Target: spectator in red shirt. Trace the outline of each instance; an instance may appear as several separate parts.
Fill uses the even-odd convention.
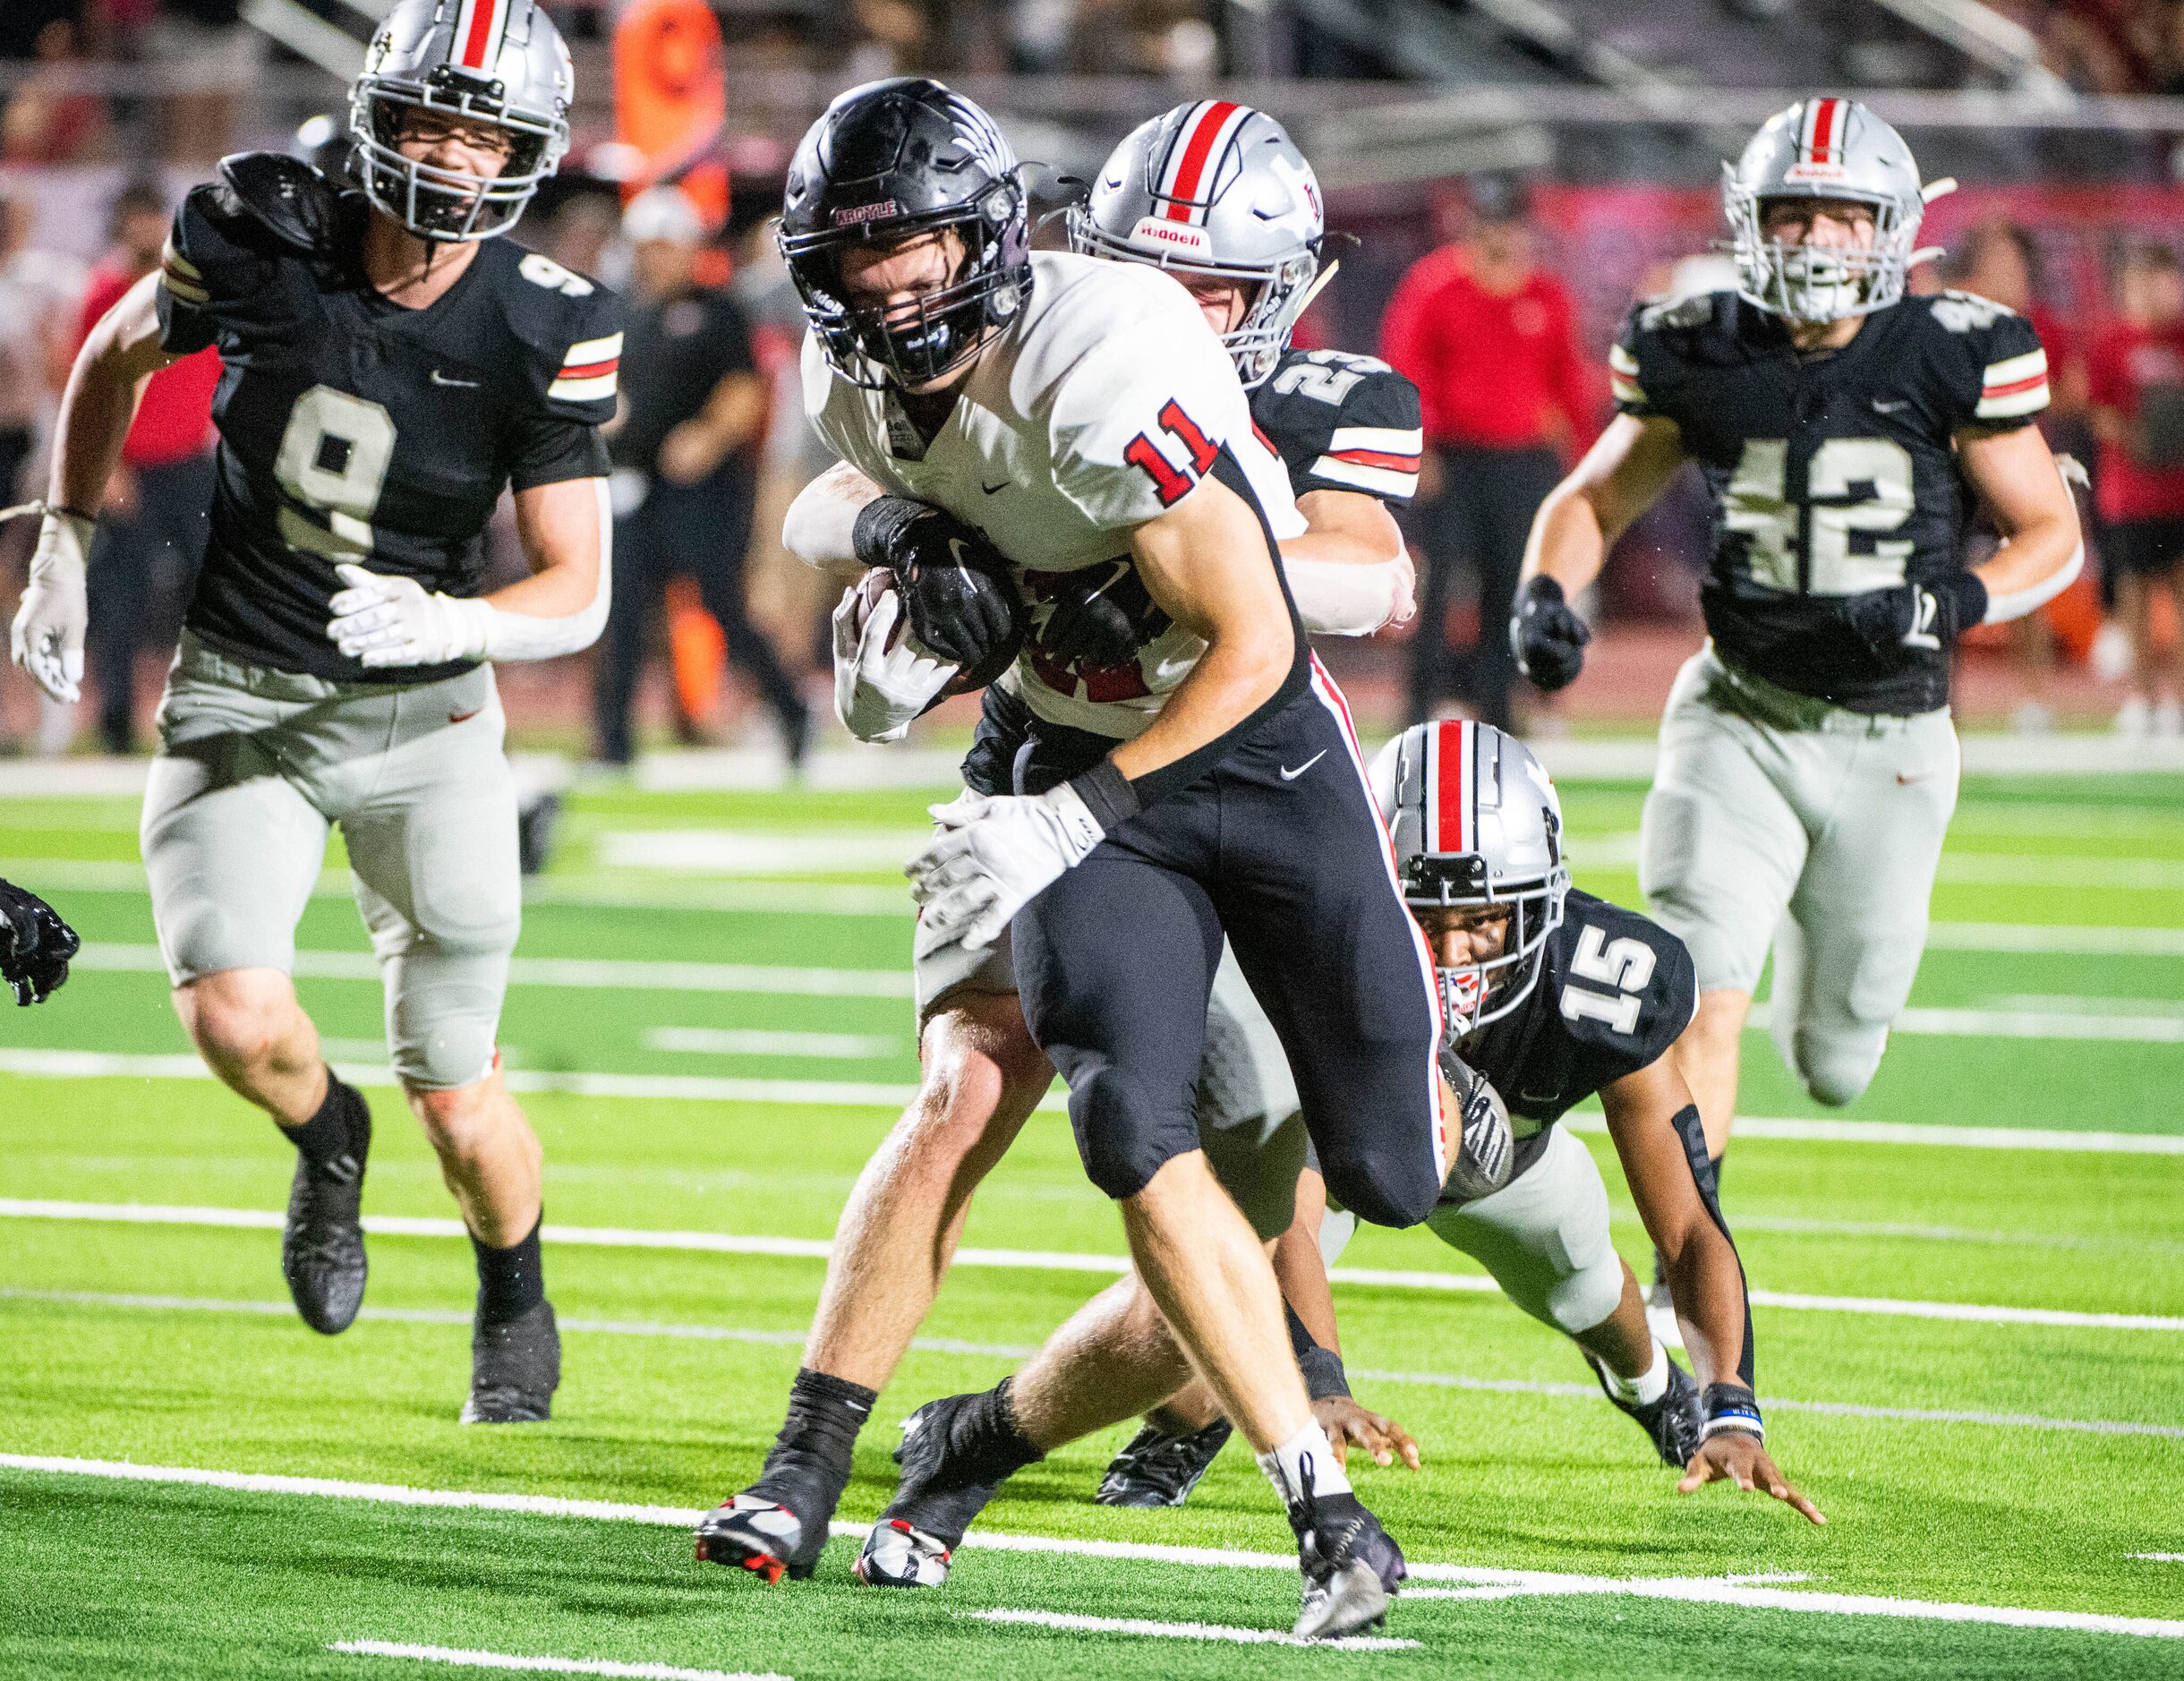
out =
[[[103,508],[90,558],[91,609],[86,638],[87,661],[98,694],[98,731],[107,752],[124,755],[133,747],[134,663],[139,648],[173,644],[204,551],[214,480],[210,410],[221,368],[216,348],[181,360],[149,379]],[[169,208],[158,185],[141,182],[125,185],[111,204],[108,229],[114,247],[90,276],[81,317],[78,344],[132,286],[158,268],[167,233]]]
[[[1425,721],[1442,696],[1459,687],[1481,720],[1508,728],[1514,662],[1506,631],[1532,514],[1557,482],[1595,404],[1574,344],[1573,300],[1559,281],[1535,268],[1528,199],[1521,184],[1506,177],[1481,177],[1472,187],[1465,236],[1420,259],[1400,282],[1382,324],[1382,354],[1420,388],[1428,453],[1420,518],[1427,559],[1419,633],[1413,645],[1409,718]],[[1461,663],[1450,645],[1446,622],[1453,576],[1465,560],[1479,576],[1479,632]]]
[[[2178,609],[2184,610],[2184,277],[2176,252],[2165,244],[2147,241],[2129,252],[2119,276],[2120,318],[2094,338],[2089,359],[2090,392],[2099,449],[2096,508],[2103,525],[2103,559],[2116,573],[2117,607],[2133,645],[2132,690],[2115,722],[2125,734],[2184,735],[2184,649],[2173,650],[2164,662],[2153,642],[2154,593],[2165,592]]]

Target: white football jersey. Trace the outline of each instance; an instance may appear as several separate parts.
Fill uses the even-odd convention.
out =
[[[1032,255],[1033,283],[1028,306],[981,354],[948,421],[928,445],[909,425],[891,391],[863,388],[834,375],[810,334],[802,353],[806,413],[826,445],[886,491],[942,508],[981,531],[1008,559],[1032,625],[1016,667],[1002,678],[1045,721],[1126,740],[1142,731],[1205,650],[1201,639],[1173,625],[1123,667],[1090,667],[1053,659],[1038,644],[1058,576],[1130,559],[1132,531],[1190,494],[1226,444],[1243,470],[1277,539],[1302,533],[1285,467],[1256,429],[1232,360],[1190,297],[1173,278],[1148,266],[1042,251]]]

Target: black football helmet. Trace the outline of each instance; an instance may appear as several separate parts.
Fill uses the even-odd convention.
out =
[[[979,107],[931,79],[905,77],[870,82],[840,95],[806,133],[791,163],[777,239],[808,317],[833,370],[858,386],[917,388],[946,375],[976,354],[988,329],[1007,323],[1020,311],[1031,286],[1028,202],[1017,158],[994,122]],[[965,246],[961,264],[949,284],[892,309],[850,303],[840,286],[840,255],[853,245],[889,245],[937,229],[954,229]]]

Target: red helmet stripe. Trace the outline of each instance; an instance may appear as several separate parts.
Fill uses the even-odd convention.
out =
[[[1810,160],[1816,163],[1831,163],[1837,161],[1834,156],[1840,125],[1840,99],[1827,97],[1815,102],[1811,122],[1808,152]]]
[[[501,32],[499,27],[507,0],[469,0],[470,7],[467,27],[462,32],[458,63],[465,69],[484,70],[490,67]]]
[[[1196,219],[1191,201],[1197,200],[1207,162],[1215,153],[1216,144],[1241,107],[1230,101],[1213,101],[1202,106],[1190,121],[1172,181],[1166,218],[1183,222]]]
[[[1437,810],[1437,837],[1432,850],[1442,852],[1462,852],[1471,849],[1466,797],[1469,786],[1466,721],[1446,721],[1437,726],[1439,748],[1435,791]]]

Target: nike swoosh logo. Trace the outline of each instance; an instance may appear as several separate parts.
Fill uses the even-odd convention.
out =
[[[483,710],[482,706],[462,713],[449,713],[448,721],[451,725],[459,724],[478,715]]]
[[[430,373],[431,382],[437,386],[454,388],[479,388],[482,384],[480,380],[453,378],[444,374],[435,367]]]
[[[1008,486],[1011,482],[1005,479],[996,483],[987,484],[981,481],[981,489],[984,493],[989,495],[996,494]]]
[[[1890,414],[1903,412],[1910,408],[1912,404],[1907,400],[1885,401],[1879,399],[1873,399],[1871,405],[1875,414]]]
[[[957,565],[968,567],[973,564],[965,552],[965,546],[961,538],[949,537],[948,543],[951,556]]]
[[[1280,770],[1280,776],[1285,782],[1293,781],[1306,772],[1324,756],[1328,750],[1324,749],[1302,764],[1293,769],[1284,767]]]

